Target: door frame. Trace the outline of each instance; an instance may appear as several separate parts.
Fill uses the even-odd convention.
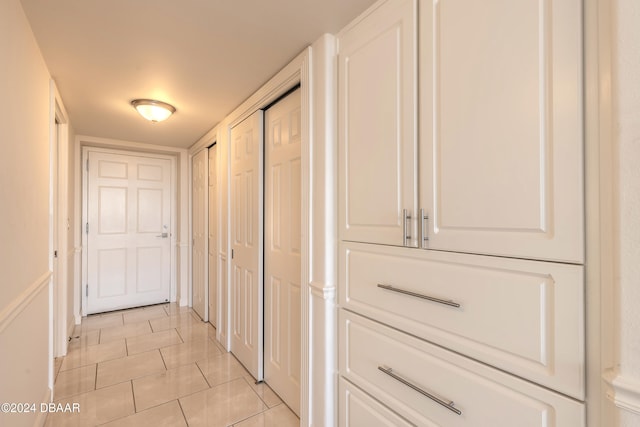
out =
[[[74,326],[74,316],[67,316],[69,309],[68,305],[69,285],[68,263],[69,251],[68,245],[70,224],[68,224],[69,214],[69,196],[68,192],[69,184],[69,154],[70,148],[68,115],[54,80],[50,80],[50,125],[49,136],[50,140],[49,215],[49,269],[52,273],[49,283],[49,352],[48,386],[54,392],[55,377],[54,358],[66,355],[68,339]]]
[[[87,165],[88,157],[90,152],[99,152],[111,154],[128,155],[157,158],[169,160],[171,164],[170,169],[171,173],[170,180],[171,225],[170,248],[170,293],[169,302],[175,302],[177,293],[177,256],[176,245],[179,234],[177,215],[177,160],[175,156],[154,152],[150,152],[109,148],[92,146],[83,146],[82,149],[80,166],[82,177],[82,184],[81,197],[82,201],[81,230],[82,252],[82,271],[81,275],[82,279],[80,286],[81,314],[82,318],[86,316],[87,301],[86,290],[88,274],[88,242],[86,230],[86,225],[88,221],[88,180]]]

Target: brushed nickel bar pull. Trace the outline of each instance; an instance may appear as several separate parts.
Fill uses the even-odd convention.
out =
[[[420,240],[420,247],[426,249],[426,241],[427,243],[429,239],[428,236],[428,215],[426,214],[424,209],[420,209],[420,235],[421,233]]]
[[[446,300],[417,293],[410,291],[394,287],[390,285],[381,284],[377,284],[377,287],[391,291],[427,300],[441,304],[453,307],[460,308],[461,306],[460,304],[454,301],[450,300]]]
[[[409,214],[407,209],[403,209],[403,246],[408,246],[409,239],[411,239],[411,236],[409,232],[409,228],[408,224],[411,218],[411,215]]]
[[[393,372],[392,368],[388,367],[384,365],[380,365],[377,369],[403,384],[407,386],[428,398],[439,404],[458,415],[462,415],[462,412],[454,406],[454,402],[450,400],[444,399],[434,394],[428,392],[416,385],[398,375]]]

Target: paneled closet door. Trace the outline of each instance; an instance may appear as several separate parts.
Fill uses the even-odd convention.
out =
[[[231,351],[257,380],[263,380],[263,180],[263,112],[259,110],[234,127],[231,132],[231,245],[232,249],[231,274]]]
[[[205,192],[207,189],[207,150],[202,150],[195,155],[192,160],[192,248],[192,290],[193,308],[197,315],[203,320],[207,321],[207,305],[208,305],[206,288],[207,284],[207,266],[206,261],[207,257],[206,212],[207,195]]]
[[[417,89],[416,84],[416,0],[390,0],[353,24],[338,36],[339,50],[339,205],[340,239],[345,240],[397,245],[416,246],[415,220],[405,218],[405,209],[408,216],[415,218],[417,199],[417,143],[416,120]]]
[[[216,329],[218,325],[218,241],[218,193],[217,176],[218,172],[217,165],[217,145],[214,145],[208,149],[208,173],[209,171],[208,185],[208,282],[209,289],[208,296],[209,309],[208,314],[209,321]]]
[[[429,237],[419,245],[433,249],[579,263],[583,262],[583,162],[581,0],[483,1],[454,0],[420,3],[420,204],[430,218],[422,221]]]

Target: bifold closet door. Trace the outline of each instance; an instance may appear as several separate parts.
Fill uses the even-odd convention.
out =
[[[259,110],[234,127],[231,132],[231,236],[232,240],[231,285],[231,351],[258,381],[263,379],[263,221],[263,111]]]
[[[265,328],[265,380],[293,411],[299,414],[300,402],[301,288],[301,115],[300,90],[296,90],[265,111]]]
[[[193,309],[203,320],[207,320],[207,315],[206,311],[207,303],[206,287],[207,279],[206,271],[207,271],[206,259],[207,255],[206,242],[206,220],[207,160],[208,157],[207,150],[202,150],[195,155],[192,160],[192,270],[192,297]]]
[[[209,148],[208,159],[208,189],[209,193],[208,202],[208,254],[209,258],[208,267],[208,287],[209,285],[208,300],[209,307],[208,314],[209,322],[215,327],[217,327],[218,283],[217,277],[218,269],[217,265],[218,249],[218,229],[217,178],[217,144]]]

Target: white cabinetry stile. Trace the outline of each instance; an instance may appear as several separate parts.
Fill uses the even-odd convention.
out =
[[[584,209],[583,182],[581,0],[486,1],[462,0],[383,0],[373,6],[338,35],[339,332],[340,336],[339,426],[370,425],[499,426],[585,426]]]

